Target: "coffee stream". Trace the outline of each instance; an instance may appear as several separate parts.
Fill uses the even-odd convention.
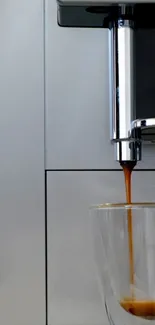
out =
[[[129,253],[129,257],[130,275],[130,281],[132,293],[131,293],[133,297],[134,278],[134,263],[133,244],[133,230],[132,213],[132,209],[128,209],[127,214],[128,212],[127,218],[128,216],[128,237]],[[131,199],[131,182],[132,172],[136,164],[136,163],[132,161],[130,162],[122,162],[121,165],[123,169],[124,173],[125,181],[126,194],[126,198],[127,204],[131,204],[132,200]]]
[[[133,236],[133,223],[132,208],[129,208],[127,213],[128,223],[128,237],[129,253],[130,279],[130,285],[131,289],[130,293],[130,297],[125,298],[120,301],[120,305],[128,312],[136,316],[142,317],[148,319],[155,319],[155,300],[137,300],[134,294],[134,262],[134,257]],[[135,162],[122,162],[121,165],[123,169],[124,173],[125,181],[126,194],[126,198],[127,204],[131,204],[132,203],[131,194],[131,180],[132,172],[136,164]]]

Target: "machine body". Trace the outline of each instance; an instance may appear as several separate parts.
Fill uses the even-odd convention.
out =
[[[137,119],[136,114],[136,77],[135,73],[136,69],[135,38],[135,34],[138,29],[150,29],[155,28],[155,22],[154,18],[155,12],[155,1],[147,1],[147,3],[138,1],[126,1],[122,4],[117,1],[86,1],[78,0],[74,2],[73,0],[58,1],[58,25],[65,27],[100,27],[109,29],[109,65],[110,113],[111,132],[110,137],[115,147],[115,159],[120,162],[136,161],[141,160],[142,154],[142,141],[146,141],[150,142],[154,141],[155,129],[155,118],[146,117],[142,119]]]

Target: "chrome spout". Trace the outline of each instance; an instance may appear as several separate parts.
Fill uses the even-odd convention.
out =
[[[131,140],[130,136],[131,124],[134,119],[135,121],[135,111],[136,113],[135,104],[135,93],[134,60],[134,21],[131,19],[122,19],[122,18],[117,21],[113,22],[110,27],[109,36],[109,50],[110,86],[110,110],[111,114],[110,118],[111,124],[111,138],[112,142],[115,142],[115,159],[119,161],[136,161],[141,159],[141,143],[133,138]]]
[[[134,49],[134,22],[130,11],[130,19],[121,18],[112,22],[109,28],[109,58],[110,80],[110,117],[111,133],[110,137],[112,142],[114,143],[115,151],[115,159],[120,162],[139,161],[142,157],[142,142],[155,143],[155,118],[135,119],[136,109],[135,74],[135,67],[134,60],[135,56]],[[122,7],[122,17],[129,17],[129,15],[124,14],[123,10],[128,8]]]

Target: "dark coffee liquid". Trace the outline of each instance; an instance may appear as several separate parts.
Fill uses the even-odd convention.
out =
[[[132,213],[132,209],[128,209],[128,237],[129,253],[129,257],[130,275],[130,280],[131,288],[133,288],[134,282],[134,263],[133,244],[133,232]],[[121,165],[123,169],[124,173],[125,181],[126,194],[126,198],[127,204],[131,204],[132,200],[131,199],[131,180],[132,172],[136,164],[137,163],[130,161],[132,162],[122,162]],[[132,291],[132,297],[133,295],[133,289]]]
[[[133,315],[141,317],[147,319],[155,319],[155,301],[153,300],[136,300],[129,298],[131,299],[122,299],[124,300],[120,301],[120,304],[125,310]]]

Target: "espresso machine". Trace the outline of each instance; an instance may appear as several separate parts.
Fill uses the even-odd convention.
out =
[[[110,115],[110,126],[111,130],[110,137],[111,141],[114,145],[115,151],[115,159],[119,162],[136,162],[142,160],[142,146],[143,142],[148,143],[155,143],[155,108],[153,114],[150,115],[146,106],[146,115],[141,118],[137,118],[136,113],[136,64],[138,59],[136,53],[136,35],[139,30],[144,30],[148,32],[155,28],[155,1],[149,1],[145,2],[128,0],[121,3],[117,0],[62,0],[57,0],[57,19],[58,25],[62,27],[105,28],[109,29],[109,44],[106,45],[109,47],[109,78],[110,100],[110,105],[109,109]]]

